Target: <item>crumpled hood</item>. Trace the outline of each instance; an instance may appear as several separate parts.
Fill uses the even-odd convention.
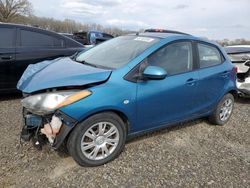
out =
[[[101,69],[78,63],[74,61],[68,57],[60,58],[51,61],[44,61],[40,63],[36,64],[29,65],[23,74],[17,85],[18,89],[25,93],[30,93],[41,90],[46,89],[58,87],[71,86],[82,86],[88,84],[100,82],[104,81],[108,79],[112,71],[110,70]]]

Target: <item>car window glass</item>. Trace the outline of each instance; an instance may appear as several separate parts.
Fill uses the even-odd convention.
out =
[[[120,36],[122,37],[117,37],[100,44],[80,54],[76,57],[76,61],[81,62],[86,62],[89,64],[115,69],[119,68],[130,62],[133,59],[139,55],[148,48],[159,41],[159,39],[157,38],[146,37],[134,36]]]
[[[53,38],[54,42],[54,47],[63,47],[64,45],[64,41],[62,39],[54,38],[56,37]]]
[[[193,66],[192,46],[190,42],[178,42],[166,46],[162,48],[147,58],[147,62],[149,65],[162,67],[166,70],[168,75],[172,75],[185,72],[192,70]]]
[[[15,30],[14,29],[6,28],[0,28],[0,48],[9,48],[13,47],[14,41],[14,34]]]
[[[40,33],[36,32],[34,32],[26,30],[21,30],[21,46],[28,47],[48,47],[61,46],[63,42],[58,39],[45,34]]]
[[[104,33],[102,34],[104,38],[109,38],[109,39],[114,37],[112,36]]]
[[[222,58],[221,54],[217,48],[209,45],[198,43],[198,48],[199,56],[200,66],[201,68],[213,66],[222,63]]]

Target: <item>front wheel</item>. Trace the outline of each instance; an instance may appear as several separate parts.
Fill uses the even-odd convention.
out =
[[[124,147],[126,138],[126,128],[124,123],[119,116],[114,113],[105,112],[105,113],[96,114],[87,119],[76,127],[70,135],[68,140],[67,147],[70,154],[79,165],[84,166],[97,166],[102,165],[116,158],[120,153]]]
[[[218,104],[215,110],[211,116],[209,117],[209,121],[214,124],[218,125],[222,125],[226,124],[229,120],[232,114],[234,105],[234,96],[231,94],[229,93],[225,95]]]

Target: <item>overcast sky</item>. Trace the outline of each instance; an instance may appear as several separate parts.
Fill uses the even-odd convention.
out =
[[[178,30],[199,36],[207,37],[211,39],[219,39],[230,38],[228,39],[245,38],[250,40],[250,0],[129,0],[48,0],[31,0],[36,15],[46,17],[54,17],[52,18],[63,20],[67,18],[84,23],[97,23],[106,26],[115,26],[124,29],[136,30],[148,28],[162,28]]]

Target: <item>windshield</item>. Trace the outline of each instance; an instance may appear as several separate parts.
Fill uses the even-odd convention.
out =
[[[80,54],[76,57],[76,61],[79,62],[85,63],[93,66],[100,67],[104,67],[112,69],[116,69],[126,64],[136,57],[146,49],[156,43],[160,39],[148,37],[132,36],[122,36],[110,40],[103,43],[85,52]]]

